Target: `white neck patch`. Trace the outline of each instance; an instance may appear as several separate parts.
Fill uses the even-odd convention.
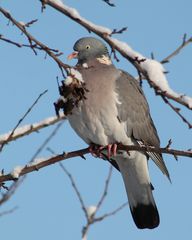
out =
[[[102,55],[102,57],[96,59],[100,62],[100,63],[108,65],[111,65],[112,63],[109,57],[105,55]]]

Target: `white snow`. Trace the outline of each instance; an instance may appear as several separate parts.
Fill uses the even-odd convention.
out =
[[[35,159],[31,162],[27,164],[27,167],[35,166],[36,165],[49,159],[50,158],[42,157],[41,158],[37,158]]]
[[[141,67],[147,72],[149,79],[153,82],[163,91],[167,92],[172,95],[176,97],[179,97],[179,94],[175,93],[170,87],[166,78],[165,74],[165,70],[162,64],[159,62],[155,60],[150,59],[146,59],[145,61],[140,63]]]
[[[56,122],[57,120],[58,122],[58,118],[57,116],[54,116],[47,118],[37,123],[26,125],[23,126],[18,128],[14,131],[14,133],[12,137],[21,136],[25,135],[26,133],[36,129],[37,130],[44,126],[47,126],[52,124]],[[10,132],[0,135],[0,144],[8,139],[12,131],[8,131]],[[64,115],[62,112],[60,115],[60,117],[61,119]]]
[[[25,23],[22,21],[20,21],[19,24],[23,26],[24,27],[25,27]]]
[[[76,9],[65,5],[63,3],[61,0],[49,0],[49,2],[52,2],[57,4],[61,7],[62,7],[64,11],[67,11],[70,15],[72,17],[76,19],[80,19],[85,23],[92,28],[99,30],[105,33],[110,35],[112,31],[108,28],[101,26],[99,26],[89,21],[82,17]]]
[[[63,0],[51,0],[49,1],[59,5],[61,7],[65,6],[64,5],[62,1]]]
[[[126,43],[118,40],[114,38],[110,38],[111,42],[118,48],[123,52],[129,56],[130,58],[134,59],[138,58],[136,59],[145,59],[145,57],[139,53],[135,51]]]
[[[87,214],[89,218],[94,214],[97,209],[97,207],[93,205],[90,206],[86,208]]]
[[[14,179],[18,179],[23,168],[22,166],[17,166],[12,170],[11,174]]]
[[[183,101],[188,105],[191,110],[192,108],[192,98],[188,96],[184,95],[179,96],[181,97],[182,101]]]
[[[69,85],[73,82],[73,78],[71,76],[67,76],[67,78],[65,80],[65,85]]]
[[[67,76],[67,78],[65,80],[65,84],[67,85],[71,84],[74,80],[74,79],[78,81],[80,84],[84,82],[84,81],[80,72],[73,68],[68,69],[69,71],[69,76]]]
[[[184,103],[188,105],[189,108],[192,108],[192,98],[178,93],[171,89],[167,80],[164,67],[161,63],[155,60],[144,57],[143,55],[135,51],[126,43],[113,38],[110,38],[111,42],[122,52],[134,60],[135,59],[142,60],[140,59],[145,59],[145,61],[141,61],[140,64],[141,68],[145,71],[146,71],[150,81],[154,82],[159,88],[161,91],[166,92],[172,96],[176,98],[180,98]]]
[[[85,25],[86,24],[95,30],[98,31],[102,32],[102,33],[110,35],[112,32],[112,30],[106,27],[100,26],[95,24],[80,16],[82,21],[84,21]]]

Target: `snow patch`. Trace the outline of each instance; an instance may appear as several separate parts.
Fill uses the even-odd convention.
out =
[[[83,83],[84,81],[81,73],[77,70],[73,68],[68,69],[69,71],[69,76],[67,76],[67,78],[65,80],[65,84],[67,85],[71,84],[74,80],[76,80],[80,83]]]
[[[64,5],[62,1],[60,0],[50,0],[50,2],[52,2],[60,6],[61,7],[65,6]]]
[[[182,95],[181,98],[189,107],[191,110],[192,108],[192,98],[188,96],[184,95]]]
[[[36,165],[47,160],[48,160],[48,158],[43,157],[39,158],[33,159],[35,160],[27,164],[27,167],[35,166]]]
[[[159,62],[155,60],[150,59],[146,59],[145,61],[140,63],[142,68],[147,72],[149,79],[153,82],[163,91],[167,92],[175,97],[179,97],[179,94],[175,93],[169,86],[168,82],[165,75],[165,70],[162,64]]]
[[[96,212],[97,208],[97,207],[93,205],[91,206],[90,206],[86,208],[87,214],[89,218]]]
[[[16,166],[11,173],[11,175],[14,179],[18,179],[22,170],[23,170],[23,167],[21,166]]]

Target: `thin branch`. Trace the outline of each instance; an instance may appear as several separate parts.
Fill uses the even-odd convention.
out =
[[[37,56],[37,54],[35,50],[33,42],[34,44],[35,42],[35,46],[38,46],[50,56],[58,65],[61,70],[63,76],[64,76],[63,69],[67,72],[69,71],[66,69],[70,68],[70,66],[66,64],[63,63],[52,50],[52,49],[47,46],[38,40],[34,37],[26,30],[25,26],[18,21],[12,17],[10,13],[1,7],[0,8],[0,12],[10,21],[18,28],[20,29],[22,33],[26,36],[30,44],[31,48]]]
[[[149,84],[154,90],[156,94],[156,95],[160,95],[162,98],[165,97],[174,101],[186,107],[191,110],[192,108],[186,101],[183,101],[183,96],[181,93],[180,97],[177,97],[173,95],[166,91],[162,91],[162,89],[155,83],[149,79],[147,79],[147,80]]]
[[[0,40],[1,40],[8,43],[16,46],[20,48],[24,47],[31,48],[31,45],[20,43],[14,41],[6,38],[2,35],[0,33]],[[63,54],[63,53],[56,49],[49,48],[49,49],[57,54],[57,56]],[[41,50],[43,49],[39,46],[35,44],[33,44],[32,47],[39,50]]]
[[[0,217],[4,216],[5,215],[11,214],[16,210],[19,208],[17,206],[13,208],[12,209],[1,212],[0,213]]]
[[[18,179],[18,181],[12,183],[11,186],[9,186],[8,190],[4,193],[3,193],[1,198],[0,201],[0,205],[1,205],[8,201],[14,194],[23,181],[25,176],[21,177]]]
[[[192,37],[191,37],[187,39],[185,38],[187,37],[186,34],[184,34],[183,39],[183,40],[180,46],[169,55],[160,62],[163,64],[169,62],[171,58],[172,58],[178,54],[179,54],[182,49],[191,43],[192,43]]]
[[[127,31],[127,27],[124,27],[118,30],[117,29],[113,29],[112,33],[110,34],[112,35],[117,34],[121,34],[125,31]]]
[[[18,122],[11,132],[7,139],[1,144],[0,149],[0,153],[5,145],[6,144],[7,144],[14,134],[15,131],[21,123],[31,111],[38,102],[41,97],[45,94],[46,94],[48,90],[46,90],[40,94],[34,102],[28,109]]]
[[[128,202],[127,202],[123,204],[114,210],[101,216],[94,219],[94,222],[96,222],[104,220],[106,218],[114,215],[124,208],[128,205]]]
[[[192,124],[180,113],[180,109],[176,107],[172,104],[168,100],[165,96],[162,96],[162,100],[163,99],[165,103],[169,105],[173,111],[175,111],[177,115],[181,118],[183,122],[187,124],[190,130],[192,128]]]
[[[65,115],[63,114],[61,115],[60,113],[60,117],[58,117],[56,116],[47,118],[37,123],[29,124],[30,125],[25,125],[21,127],[18,127],[14,132],[10,138],[9,136],[11,135],[11,132],[10,132],[0,135],[0,145],[2,144],[6,144],[17,139],[30,134],[34,132],[38,132],[40,130],[44,128],[55,124],[56,123],[66,119]],[[9,137],[9,140],[8,138]]]
[[[2,174],[0,176],[0,183],[7,181],[13,181],[18,179],[22,176],[31,172],[36,171],[40,169],[67,159],[77,157],[81,157],[86,154],[90,153],[90,148],[88,147],[83,149],[66,153],[65,152],[59,155],[38,161],[34,161],[33,163],[17,169],[17,166],[11,173],[5,174],[6,175]],[[185,151],[167,148],[159,148],[151,146],[142,146],[128,145],[124,146],[119,144],[118,149],[119,150],[132,151],[151,152],[160,153],[164,153],[169,154],[175,156],[183,156],[192,158],[192,151],[190,150]],[[17,174],[13,174],[15,173],[15,169]]]
[[[109,186],[109,184],[112,174],[113,167],[114,166],[110,165],[109,170],[109,172],[105,182],[105,185],[103,193],[101,196],[101,197],[96,207],[96,211],[95,214],[96,214],[102,205],[107,195],[108,190]]]
[[[110,0],[101,0],[103,1],[109,5],[109,6],[114,7],[115,7],[115,4],[113,2],[112,4]]]
[[[18,188],[23,182],[26,179],[27,175],[24,175],[21,177],[16,181],[15,180],[3,195],[2,193],[2,198],[0,200],[0,205],[1,205],[7,201],[8,201]],[[60,122],[53,130],[51,133],[44,141],[40,146],[32,157],[28,164],[32,164],[35,160],[38,155],[45,147],[48,143],[56,134],[61,126],[62,126],[63,122]],[[3,183],[2,184],[1,182],[2,187],[6,188],[6,187],[2,185]]]
[[[83,199],[77,187],[74,179],[73,178],[73,177],[69,172],[64,166],[62,163],[59,163],[60,166],[65,173],[68,177],[70,180],[72,186],[78,198],[81,205],[83,211],[87,220],[89,219],[89,216],[88,216],[84,201],[83,200]]]

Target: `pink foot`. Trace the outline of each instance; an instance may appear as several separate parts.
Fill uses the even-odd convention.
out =
[[[101,153],[102,150],[107,149],[107,156],[109,160],[112,156],[116,156],[117,154],[117,144],[109,144],[105,147],[106,146],[100,146],[93,144],[91,144],[89,148],[90,153],[95,157],[104,158],[106,157]]]
[[[107,156],[109,160],[112,156],[116,156],[117,154],[117,144],[108,144],[107,147]]]

